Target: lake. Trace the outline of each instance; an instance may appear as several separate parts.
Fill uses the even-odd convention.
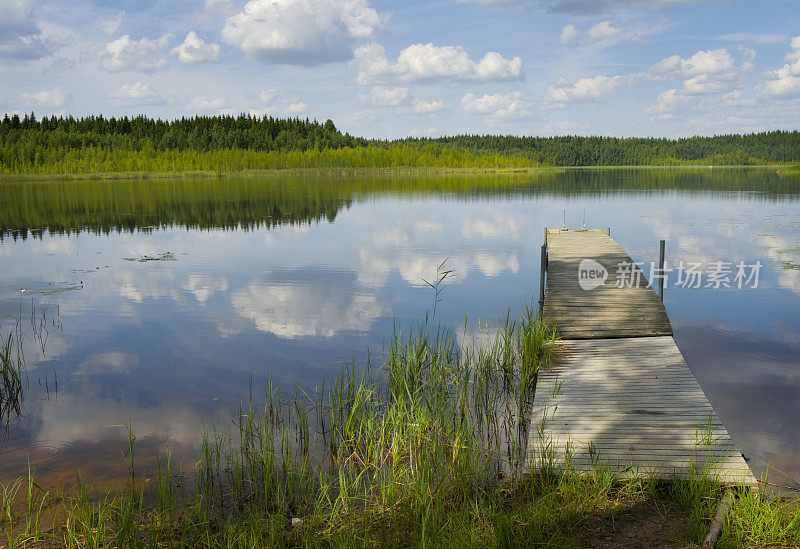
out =
[[[544,226],[611,228],[614,239],[645,267],[658,258],[659,239],[666,240],[667,266],[731,264],[761,265],[757,278],[739,288],[736,283],[688,285],[667,277],[664,299],[680,350],[735,441],[759,476],[769,465],[771,482],[789,484],[800,478],[800,308],[800,181],[770,170],[697,169],[569,170],[563,173],[423,176],[275,176],[231,178],[93,181],[0,182],[0,336],[21,335],[25,367],[20,413],[6,409],[0,442],[0,482],[26,473],[29,461],[45,484],[68,484],[77,469],[99,485],[125,480],[128,427],[136,438],[136,458],[146,470],[167,449],[193,463],[204,428],[227,426],[252,388],[257,403],[269,378],[288,387],[318,385],[349,361],[378,360],[395,330],[404,330],[434,310],[436,272],[451,271],[442,285],[435,317],[468,335],[478,323],[490,324],[538,300],[540,251]]]

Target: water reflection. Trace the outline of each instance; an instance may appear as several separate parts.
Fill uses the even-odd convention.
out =
[[[306,269],[274,272],[263,275],[262,279],[231,293],[231,303],[236,313],[253,321],[257,329],[290,339],[312,336],[330,338],[343,331],[365,332],[370,330],[375,320],[390,313],[391,309],[388,303],[375,293],[359,291],[356,276],[351,272]]]
[[[129,423],[151,456],[169,446],[192,457],[205,424],[227,425],[252,382],[257,394],[267,379],[316,384],[336,371],[343,361],[383,349],[395,325],[405,326],[431,309],[433,294],[425,282],[434,280],[443,260],[451,271],[436,314],[460,329],[462,344],[481,343],[497,319],[518,312],[523,299],[536,301],[542,226],[560,226],[564,211],[569,225],[579,225],[585,209],[589,226],[612,227],[614,236],[638,261],[656,260],[658,239],[667,239],[667,261],[764,261],[759,288],[750,291],[667,288],[666,305],[676,327],[678,345],[737,442],[758,465],[769,461],[800,478],[800,426],[793,424],[800,393],[797,369],[799,333],[800,271],[780,267],[788,252],[800,246],[799,183],[764,171],[576,170],[558,174],[424,177],[285,177],[199,180],[0,183],[0,313],[55,308],[62,328],[50,330],[44,352],[30,336],[24,341],[29,382],[23,416],[9,428],[0,447],[0,479],[23,472],[28,458],[58,479],[82,462],[100,475],[117,475],[107,460],[118,459],[127,435],[122,425]],[[19,289],[44,290],[79,284],[83,290],[23,295]],[[57,372],[58,398],[48,398],[46,389]],[[139,262],[124,258],[164,258],[171,260]],[[463,331],[465,310],[471,318]]]

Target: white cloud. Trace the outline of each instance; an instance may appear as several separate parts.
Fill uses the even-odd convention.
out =
[[[355,41],[371,38],[383,28],[385,18],[370,6],[367,0],[250,0],[239,13],[228,18],[222,32],[223,41],[237,47],[250,57],[269,64],[315,65],[349,59],[352,55],[352,47]]]
[[[20,97],[20,101],[25,104],[31,105],[35,107],[61,108],[71,101],[72,95],[59,86],[50,90],[44,90],[33,93],[23,93]]]
[[[388,61],[385,50],[380,44],[370,43],[355,50],[355,63],[359,67],[358,82],[364,84],[384,82],[409,82],[441,79],[462,80],[519,80],[524,78],[521,58],[506,59],[496,52],[487,52],[478,63],[470,59],[468,53],[460,46],[436,46],[431,43],[425,44],[414,44],[401,51],[396,62]]]
[[[658,119],[665,119],[671,117],[674,112],[684,109],[689,105],[692,100],[689,96],[680,95],[677,89],[669,89],[659,94],[656,104],[646,109],[646,113],[652,115]]]
[[[271,89],[264,90],[259,93],[259,98],[262,102],[266,104],[271,103],[283,93],[279,90],[274,88],[269,88]]]
[[[618,36],[621,32],[621,30],[617,24],[611,21],[603,21],[596,24],[589,29],[587,33],[591,40],[596,41],[604,40]]]
[[[178,60],[182,63],[211,63],[220,61],[220,46],[217,44],[209,44],[199,37],[195,31],[190,31],[185,38],[184,42],[172,49],[171,53],[178,56]]]
[[[786,75],[774,80],[768,81],[764,83],[761,89],[764,94],[770,96],[778,98],[792,98],[800,96],[800,76]]]
[[[249,110],[250,114],[254,116],[262,116],[266,115],[277,116],[296,116],[302,113],[306,113],[308,108],[306,104],[296,95],[290,95],[280,90],[273,88],[259,92],[259,98],[262,104]]]
[[[291,115],[298,115],[307,111],[307,104],[301,101],[296,101],[298,102],[291,103],[286,106],[286,112]]]
[[[372,87],[369,94],[360,94],[359,98],[362,102],[366,102],[382,107],[387,107],[398,108],[399,112],[410,114],[432,114],[443,110],[447,107],[443,101],[437,100],[428,100],[413,98],[408,87],[391,87],[378,85]]]
[[[445,110],[447,106],[442,100],[433,100],[429,101],[427,100],[415,99],[410,106],[403,109],[404,112],[415,114],[431,114]]]
[[[650,73],[660,78],[688,78],[698,76],[713,76],[727,78],[735,77],[735,61],[733,57],[725,48],[714,50],[700,50],[689,58],[682,58],[676,55],[663,59],[651,67]]]
[[[95,25],[103,32],[110,35],[116,33],[120,26],[122,21],[126,14],[126,11],[120,11],[115,17],[107,19],[99,18],[95,21]]]
[[[42,37],[41,30],[34,17],[35,5],[34,0],[0,0],[0,61],[15,62],[24,62],[42,58],[50,54],[50,49]]]
[[[211,98],[207,96],[201,96],[190,99],[186,106],[186,110],[191,111],[198,112],[219,110],[228,107],[228,103],[226,99],[220,98]]]
[[[744,84],[746,75],[752,72],[755,67],[755,53],[752,49],[739,47],[742,59],[740,64],[727,49],[701,50],[687,58],[674,55],[663,59],[650,68],[645,77],[656,80],[682,80],[682,87],[668,89],[660,94],[655,104],[644,111],[655,119],[667,119],[682,111],[697,110],[701,105],[706,109],[728,106],[732,106],[734,102],[744,105],[745,101],[741,96],[730,95]],[[694,96],[712,96],[707,100],[702,100]]]
[[[580,32],[574,25],[569,24],[564,26],[559,39],[561,44],[568,47],[573,47],[577,45],[579,40]]]
[[[436,137],[439,133],[439,129],[430,127],[432,128],[420,129],[416,128],[411,130],[408,134],[412,137]]]
[[[163,52],[172,40],[172,35],[164,35],[157,39],[142,38],[136,42],[127,34],[107,44],[101,56],[101,65],[103,69],[114,72],[131,71],[150,72],[164,68],[167,62]]]
[[[132,84],[122,85],[120,89],[107,95],[112,106],[121,107],[127,107],[165,104],[166,100],[155,91],[149,83],[139,81]]]
[[[375,86],[370,90],[369,95],[361,96],[366,100],[368,100],[376,105],[386,107],[395,107],[403,105],[408,101],[409,95],[409,88],[405,87],[397,87]]]
[[[763,94],[774,97],[781,98],[791,98],[800,96],[800,35],[793,38],[790,45],[791,49],[785,56],[786,64],[780,68],[767,74],[768,81],[764,83],[760,90]]]
[[[587,102],[602,100],[616,92],[625,84],[631,80],[632,76],[617,76],[609,77],[601,75],[594,77],[585,77],[578,80],[574,83],[566,79],[561,78],[557,81],[555,86],[551,87],[548,92],[548,97],[556,103]]]
[[[461,108],[464,112],[485,114],[500,117],[523,114],[525,113],[524,97],[521,92],[511,92],[504,94],[485,94],[479,97],[469,92],[463,96],[461,103]]]

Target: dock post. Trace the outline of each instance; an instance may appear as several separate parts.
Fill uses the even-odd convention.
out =
[[[545,236],[543,245],[541,247],[540,272],[540,288],[539,309],[540,315],[543,308],[545,285],[546,268],[547,248],[547,228],[545,225],[544,232]]]
[[[663,303],[664,279],[664,274],[665,252],[665,240],[660,240],[659,263],[658,271],[659,279],[659,288],[658,295]]]

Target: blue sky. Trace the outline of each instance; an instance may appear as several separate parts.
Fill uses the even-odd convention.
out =
[[[800,1],[586,0],[444,0],[395,2],[362,0],[192,0],[100,1],[0,0],[0,111],[57,114],[147,115],[170,118],[199,114],[246,113],[333,119],[341,130],[369,137],[435,136],[468,133],[556,135],[676,136],[798,128],[800,116]]]

